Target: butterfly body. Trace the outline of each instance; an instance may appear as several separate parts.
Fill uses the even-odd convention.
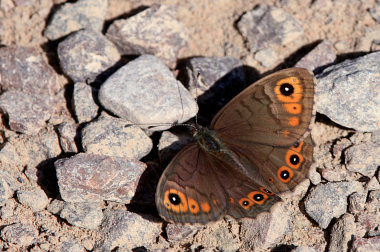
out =
[[[242,92],[225,106],[214,118],[209,128],[199,127],[195,135],[195,142],[191,143],[182,149],[171,161],[160,179],[156,193],[156,204],[160,215],[165,219],[172,222],[189,223],[205,223],[216,220],[225,215],[229,215],[236,218],[253,217],[262,212],[269,210],[272,205],[281,200],[276,194],[293,188],[306,177],[312,160],[312,143],[308,134],[314,115],[313,107],[314,101],[314,77],[305,69],[294,68],[280,71],[262,79]]]

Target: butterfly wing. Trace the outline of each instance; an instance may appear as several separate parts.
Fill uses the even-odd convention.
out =
[[[210,128],[216,130],[222,139],[228,139],[233,142],[240,143],[255,143],[276,146],[289,146],[302,139],[308,132],[312,120],[315,115],[313,110],[314,98],[314,77],[308,70],[300,68],[292,68],[276,72],[260,80],[243,91],[218,112],[211,124]]]
[[[226,162],[203,151],[195,142],[187,146],[177,154],[165,170],[158,183],[156,194],[156,205],[160,216],[169,221],[184,223],[205,223],[218,220],[223,215],[228,214],[236,218],[249,217],[255,217],[259,212],[267,211],[275,202],[280,201],[279,197],[257,184],[246,176],[242,174]]]

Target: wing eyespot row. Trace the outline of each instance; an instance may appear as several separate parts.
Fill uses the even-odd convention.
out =
[[[166,209],[175,213],[186,213],[189,211],[193,214],[197,215],[198,214],[202,211],[203,213],[207,213],[211,212],[212,208],[209,202],[205,201],[199,202],[193,198],[189,197],[185,197],[187,196],[182,192],[178,190],[174,189],[169,189],[165,191],[163,204]]]

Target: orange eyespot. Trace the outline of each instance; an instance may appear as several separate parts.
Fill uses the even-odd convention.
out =
[[[250,199],[255,203],[259,204],[260,205],[264,204],[266,200],[267,200],[269,196],[266,194],[261,192],[255,191],[248,193],[249,200]]]
[[[298,169],[304,161],[304,157],[299,153],[296,152],[292,150],[288,150],[285,157],[286,161],[286,162],[290,168],[294,169]]]
[[[163,204],[167,209],[177,213],[181,213],[189,211],[188,210],[188,202],[186,197],[185,194],[177,190],[173,189],[167,189],[169,190],[165,191]]]
[[[292,150],[299,153],[301,152],[304,144],[304,142],[299,142],[301,143],[297,143],[292,146],[291,149]]]
[[[195,199],[191,198],[188,198],[188,204],[190,212],[194,214],[198,214],[200,212],[200,208],[198,203]]]
[[[281,182],[287,183],[291,181],[291,180],[294,176],[294,173],[289,167],[283,166],[279,168],[277,172],[277,175]]]
[[[282,105],[284,106],[284,107],[287,112],[291,114],[300,114],[302,111],[302,104],[298,103],[286,103]]]
[[[250,199],[246,198],[243,198],[239,200],[240,207],[241,205],[244,209],[249,210],[252,205],[254,205],[254,204]]]
[[[211,211],[211,207],[209,203],[207,202],[202,202],[201,204],[201,208],[203,212],[208,213]]]
[[[260,191],[268,195],[276,195],[274,193],[268,190],[264,187],[260,187],[260,189],[259,187]]]
[[[303,90],[300,79],[296,77],[288,77],[278,81],[276,85],[274,90],[277,96],[277,99],[282,102],[287,103],[296,103],[302,100],[303,94]]]
[[[268,180],[270,183],[274,183],[274,179],[273,178],[269,178]]]
[[[300,122],[300,119],[297,117],[290,117],[288,122],[290,126],[294,127],[299,126]]]

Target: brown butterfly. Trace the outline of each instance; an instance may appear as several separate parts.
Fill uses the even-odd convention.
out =
[[[281,200],[276,194],[293,188],[307,176],[312,160],[313,148],[311,139],[309,135],[310,127],[315,115],[313,108],[314,102],[314,77],[308,70],[300,68],[292,68],[279,71],[260,80],[243,91],[218,112],[213,119],[209,128],[199,128],[196,133],[195,142],[187,145],[171,161],[162,175],[158,184],[156,194],[156,206],[161,217],[170,222],[189,223],[205,223],[217,220],[226,214],[236,218],[253,217],[264,211],[268,211],[273,204]]]

